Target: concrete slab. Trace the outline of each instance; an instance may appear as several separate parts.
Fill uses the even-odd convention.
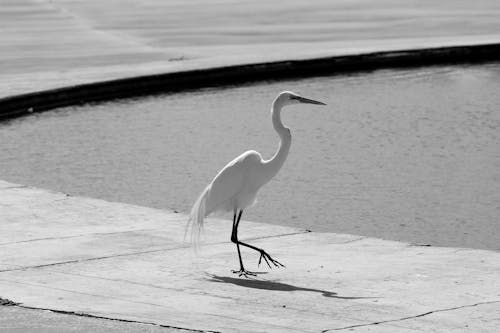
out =
[[[4,306],[0,308],[0,331],[7,333],[21,332],[24,333],[49,333],[60,332],[83,333],[119,333],[138,332],[157,333],[180,332],[177,329],[148,324],[135,323],[80,316],[72,314],[58,313],[46,310],[26,309],[13,306]]]
[[[245,1],[218,2],[194,1],[185,2],[155,0],[137,1],[4,0],[0,8],[0,40],[2,47],[0,58],[0,97],[79,84],[134,76],[238,64],[418,48],[474,44],[493,43],[500,41],[500,13],[498,2],[494,0],[483,0],[471,2],[441,1],[397,2],[390,0],[349,2],[322,0],[288,2],[286,6],[263,0],[252,1],[251,6]]]
[[[256,278],[248,279],[233,275],[230,270],[238,267],[235,247],[228,240],[231,222],[212,218],[206,228],[205,243],[198,256],[183,240],[185,216],[171,212],[86,198],[68,197],[64,194],[0,182],[0,209],[2,242],[0,246],[0,297],[21,303],[28,307],[80,313],[96,316],[198,330],[257,332],[326,332],[340,330],[404,332],[425,331],[449,332],[468,330],[494,332],[500,321],[500,253],[469,249],[424,247],[357,236],[308,232],[303,230],[242,221],[241,235],[253,244],[266,249],[288,267],[281,269],[257,268],[258,254],[244,250],[244,259],[248,269],[263,271]]]

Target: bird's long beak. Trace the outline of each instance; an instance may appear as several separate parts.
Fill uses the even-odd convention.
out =
[[[295,99],[302,103],[312,104],[321,105],[326,105],[325,103],[321,102],[306,98],[300,96],[296,96]]]

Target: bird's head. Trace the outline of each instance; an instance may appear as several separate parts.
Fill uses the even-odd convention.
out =
[[[279,94],[275,101],[275,103],[280,105],[281,107],[292,104],[304,103],[307,104],[326,105],[325,103],[306,98],[305,98],[294,93],[289,91],[284,91]]]

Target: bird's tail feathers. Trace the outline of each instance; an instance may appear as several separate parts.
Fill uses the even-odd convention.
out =
[[[201,194],[194,204],[191,210],[186,227],[184,236],[184,240],[186,240],[187,234],[190,232],[191,242],[195,249],[198,250],[200,246],[200,241],[202,230],[203,232],[204,219],[206,215],[206,206],[207,200],[210,190],[210,184]]]

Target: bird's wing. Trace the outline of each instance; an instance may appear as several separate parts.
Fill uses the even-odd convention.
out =
[[[207,215],[215,210],[227,208],[231,203],[231,199],[238,194],[244,185],[247,174],[251,167],[261,161],[261,155],[254,151],[247,151],[228,163],[214,178],[210,185],[210,190],[206,208],[207,212],[206,213]]]

